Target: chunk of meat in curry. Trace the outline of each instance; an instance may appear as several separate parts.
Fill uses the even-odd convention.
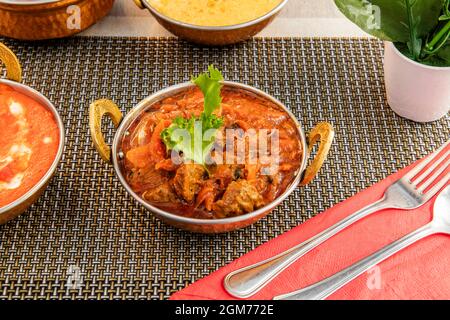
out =
[[[173,179],[173,186],[175,191],[178,196],[188,203],[192,203],[199,192],[201,188],[204,183],[204,177],[206,173],[206,170],[204,166],[199,164],[184,164],[177,170],[175,175]]]
[[[162,130],[170,125],[172,120],[180,116],[188,118],[192,115],[198,116],[203,110],[203,96],[199,89],[192,89],[164,100],[153,105],[130,126],[128,135],[123,139],[122,148],[126,156],[122,164],[124,175],[132,189],[146,201],[165,210],[182,216],[206,219],[217,219],[245,214],[265,206],[281,195],[292,182],[299,167],[303,152],[295,123],[290,119],[289,115],[273,103],[242,90],[223,88],[222,93],[223,101],[221,107],[221,114],[224,120],[222,131],[229,128],[240,128],[245,132],[250,129],[276,129],[279,133],[279,169],[269,175],[263,174],[264,165],[260,163],[240,163],[203,165],[191,163],[179,164],[171,162],[171,151],[165,149],[160,137]],[[216,148],[226,148],[218,142]]]
[[[213,205],[213,209],[216,213],[218,215],[225,217],[236,215],[240,215],[251,212],[265,205],[263,196],[258,191],[251,183],[246,180],[239,180],[237,181],[233,181],[227,188],[221,200],[219,200]]]

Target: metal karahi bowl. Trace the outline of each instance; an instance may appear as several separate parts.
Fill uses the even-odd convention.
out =
[[[65,140],[65,130],[62,120],[55,107],[47,98],[37,91],[26,85],[20,83],[21,79],[21,69],[20,64],[16,57],[7,47],[0,43],[0,66],[3,62],[6,66],[8,79],[0,79],[0,84],[5,84],[37,101],[51,112],[58,126],[60,139],[57,154],[51,166],[37,184],[32,187],[28,192],[18,199],[7,205],[0,208],[0,225],[5,223],[15,218],[27,210],[39,197],[45,190],[56,171],[62,156],[64,150]]]
[[[103,159],[107,162],[112,163],[116,174],[124,188],[131,196],[148,210],[167,223],[181,229],[199,233],[222,233],[244,228],[254,223],[268,214],[285,199],[300,185],[307,185],[318,172],[326,158],[334,138],[334,130],[331,124],[325,123],[320,123],[312,130],[307,138],[300,124],[293,114],[280,101],[258,89],[243,84],[232,82],[224,82],[225,87],[235,88],[250,92],[274,103],[282,110],[288,114],[297,127],[303,150],[301,163],[294,180],[288,187],[283,194],[266,206],[250,213],[235,217],[220,219],[199,219],[183,217],[163,210],[145,201],[131,189],[124,176],[121,169],[121,162],[124,156],[121,149],[122,141],[132,123],[144,112],[154,104],[166,98],[187,90],[196,85],[189,83],[185,83],[167,88],[152,95],[142,101],[131,110],[124,118],[118,106],[112,101],[103,99],[93,102],[90,107],[90,126],[91,134],[94,145]],[[109,116],[118,128],[111,147],[106,144],[102,132],[102,119],[104,115]],[[307,164],[311,149],[317,142],[321,142],[317,154],[309,166]]]
[[[178,37],[191,42],[202,45],[215,46],[220,46],[234,44],[250,39],[269,25],[287,4],[288,0],[284,0],[275,8],[263,16],[248,22],[234,25],[224,26],[200,26],[181,22],[168,17],[162,14],[152,7],[147,0],[134,0],[138,7],[142,9],[147,9],[163,27]]]
[[[0,35],[21,40],[38,40],[60,38],[71,36],[87,29],[108,14],[114,4],[114,0],[0,0]]]

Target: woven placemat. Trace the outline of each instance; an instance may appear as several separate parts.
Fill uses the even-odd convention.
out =
[[[67,144],[60,168],[46,192],[28,212],[0,228],[0,298],[15,299],[163,299],[262,244],[429,153],[450,136],[450,116],[431,124],[418,124],[401,119],[392,112],[385,100],[382,66],[382,43],[375,40],[353,39],[257,39],[240,45],[223,48],[200,48],[172,39],[75,38],[68,40],[34,43],[24,43],[1,39],[15,51],[24,65],[24,82],[42,92],[58,107],[66,126]],[[111,98],[121,105],[125,112],[142,99],[158,90],[190,79],[191,75],[204,71],[211,62],[223,70],[226,79],[248,83],[272,94],[289,106],[308,132],[319,121],[329,121],[336,126],[337,137],[329,159],[317,179],[306,188],[299,189],[269,216],[251,227],[225,235],[207,236],[187,233],[168,226],[156,219],[128,196],[115,176],[112,167],[104,163],[92,147],[88,132],[88,104],[98,98]],[[110,138],[114,129],[108,127]]]

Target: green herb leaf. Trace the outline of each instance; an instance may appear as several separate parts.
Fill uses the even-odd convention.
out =
[[[439,18],[442,14],[443,3],[447,0],[334,0],[337,6],[343,14],[368,33],[383,40],[407,44],[411,54],[416,60],[419,60],[421,51],[426,39],[433,31],[437,26],[439,22]]]
[[[205,164],[206,160],[214,145],[218,129],[223,126],[223,119],[212,113],[219,108],[222,101],[221,92],[223,77],[220,71],[211,65],[208,69],[208,72],[193,78],[193,82],[200,88],[204,95],[204,110],[199,118],[192,116],[188,119],[180,117],[174,119],[173,123],[161,133],[161,137],[167,149],[183,153],[183,157],[199,164]]]
[[[193,77],[192,81],[198,86],[203,93],[205,98],[204,101],[204,113],[209,116],[221,105],[222,99],[220,94],[222,86],[221,81],[225,80],[224,79],[220,71],[211,64],[208,68],[208,72],[202,74],[197,77]]]

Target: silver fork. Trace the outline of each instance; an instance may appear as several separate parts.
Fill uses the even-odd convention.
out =
[[[450,164],[450,159],[446,159],[450,156],[450,150],[448,150],[428,168],[424,170],[450,143],[449,139],[445,144],[424,160],[407,174],[389,187],[382,198],[374,203],[349,216],[336,224],[304,242],[278,255],[253,265],[248,266],[228,274],[224,280],[224,286],[227,292],[231,295],[238,298],[246,298],[254,295],[278,275],[301,257],[352,224],[378,211],[386,209],[401,209],[408,210],[415,209],[423,205],[435,195],[450,180],[450,172],[441,179],[431,188],[430,188],[442,174]]]
[[[450,235],[450,184],[437,196],[433,209],[433,218],[431,222],[424,226],[410,233],[396,241],[387,245],[378,251],[341,271],[321,281],[300,290],[290,293],[274,297],[274,300],[323,300],[371,268],[389,258],[398,252],[427,237],[437,234],[445,234]]]

